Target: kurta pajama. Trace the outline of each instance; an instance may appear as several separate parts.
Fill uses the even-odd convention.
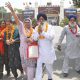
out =
[[[42,35],[46,38],[42,39],[39,39],[39,35],[37,31],[37,28],[39,27],[36,27],[33,37],[35,41],[36,39],[38,41],[39,49],[39,58],[37,60],[37,65],[36,76],[36,80],[42,80],[42,66],[44,62],[48,72],[48,78],[52,79],[50,78],[52,78],[52,74],[53,68],[52,67],[53,63],[56,59],[55,51],[52,43],[53,40],[55,35],[53,26],[49,25],[48,24],[48,28],[47,32],[44,32],[44,31],[40,34]],[[43,26],[43,30],[45,27],[45,23]]]
[[[66,26],[65,26],[61,34],[58,44],[61,45],[62,42],[64,38],[65,35],[66,37],[66,46],[64,59],[62,71],[64,72],[62,73],[68,73],[69,68],[68,63],[69,65],[69,59],[76,59],[80,58],[80,48],[78,44],[79,44],[79,37],[76,37],[77,32],[76,34],[73,34],[70,30],[68,25]],[[77,26],[78,31],[79,31],[79,27]],[[78,63],[76,66],[78,67]],[[73,27],[73,29],[74,29],[74,28]]]

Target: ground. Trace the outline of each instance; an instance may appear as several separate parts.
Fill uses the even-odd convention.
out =
[[[77,73],[74,69],[74,60],[72,60],[70,61],[70,65],[69,76],[66,78],[63,77],[61,69],[62,69],[63,60],[65,47],[65,39],[63,42],[62,47],[62,51],[61,52],[56,49],[56,47],[60,34],[62,30],[62,28],[58,26],[55,26],[54,29],[56,34],[55,37],[54,42],[53,40],[53,45],[55,45],[55,48],[57,59],[54,63],[53,66],[53,76],[54,80],[80,80],[80,74]],[[14,78],[11,72],[11,76],[7,78],[8,77],[4,76],[3,80],[14,80]],[[47,80],[47,75],[45,70],[45,73],[43,77],[43,80]],[[18,70],[19,77],[18,80],[22,80],[22,78],[20,74],[20,71]],[[4,69],[4,74],[5,76],[6,72]]]

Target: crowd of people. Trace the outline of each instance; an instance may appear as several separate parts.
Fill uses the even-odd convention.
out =
[[[20,70],[21,74],[24,74],[24,76],[23,80],[42,80],[43,70],[43,66],[44,64],[47,72],[48,78],[48,80],[53,80],[53,70],[54,62],[56,59],[55,50],[53,45],[52,42],[55,37],[56,33],[55,35],[54,27],[47,22],[47,18],[46,14],[42,13],[39,13],[37,16],[37,26],[35,26],[35,29],[33,29],[32,22],[30,18],[25,18],[23,22],[19,20],[18,16],[16,14],[13,9],[11,4],[8,2],[7,4],[6,2],[6,6],[11,12],[12,16],[13,16],[15,21],[8,20],[4,21],[6,20],[1,21],[0,30],[0,79],[2,79],[4,75],[3,76],[3,72],[4,64],[7,72],[7,74],[5,75],[10,76],[10,72],[11,70],[13,74],[15,79],[16,80],[18,79],[18,75],[17,70],[18,68]],[[64,38],[65,35],[66,37],[66,46],[65,53],[62,70],[63,76],[66,77],[68,76],[69,66],[69,61],[70,59],[74,59],[76,60],[76,64],[75,68],[76,72],[78,72],[80,75],[80,66],[79,62],[80,54],[80,44],[79,46],[80,38],[80,31],[78,26],[76,22],[77,17],[75,15],[71,15],[67,18],[69,18],[69,23],[68,25],[64,27],[59,40],[58,43],[57,49],[60,50],[61,50],[61,44]],[[27,55],[28,57],[27,53],[30,54],[27,51],[28,48],[31,43],[33,46],[33,43],[37,43],[38,48],[39,52],[38,58],[28,58]],[[35,50],[34,52],[36,52]]]

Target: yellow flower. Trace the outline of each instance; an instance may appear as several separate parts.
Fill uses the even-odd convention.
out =
[[[14,26],[11,26],[11,28],[7,27],[6,28],[5,33],[6,31],[6,40],[10,40],[8,39],[12,40],[13,38],[14,33],[15,29]],[[9,32],[11,34],[9,39]]]

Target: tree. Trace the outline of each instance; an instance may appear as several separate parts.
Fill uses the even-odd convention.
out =
[[[67,17],[65,18],[61,21],[60,26],[63,27],[66,25],[68,25],[69,21],[69,19]]]
[[[18,13],[22,13],[23,10],[22,9],[14,8],[14,11],[17,11]]]
[[[34,29],[37,25],[37,20],[33,18],[32,21],[32,25]]]
[[[80,0],[73,0],[73,3],[75,7],[80,7]]]
[[[7,11],[4,7],[0,7],[0,14],[1,18],[0,16],[0,21],[3,20],[5,13],[7,13]]]
[[[0,14],[1,12],[6,13],[7,11],[4,7],[0,7]]]

